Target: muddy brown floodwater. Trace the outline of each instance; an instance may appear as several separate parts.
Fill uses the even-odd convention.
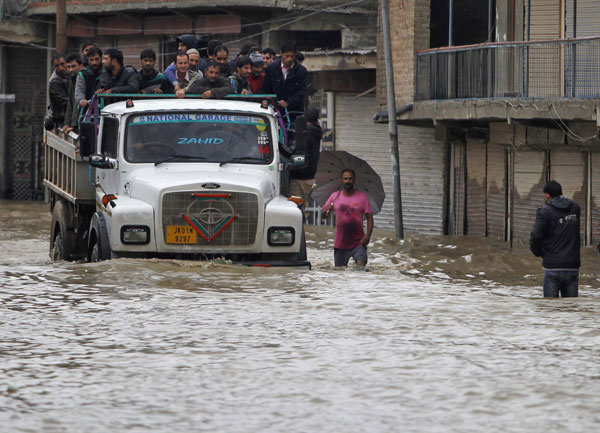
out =
[[[483,239],[410,236],[403,242],[392,241],[389,233],[376,233],[369,249],[370,261],[367,271],[332,267],[332,229],[308,227],[307,239],[313,271],[244,268],[219,261],[207,262],[119,259],[95,264],[48,261],[49,208],[41,203],[0,201],[0,430],[4,432],[408,432],[592,432],[598,430],[600,399],[600,262],[593,248],[584,248],[579,299],[542,300],[540,263],[524,249],[511,250]]]

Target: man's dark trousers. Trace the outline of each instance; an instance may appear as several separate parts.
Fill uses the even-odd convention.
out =
[[[545,270],[543,285],[543,296],[546,297],[557,298],[560,292],[561,297],[578,297],[578,282],[579,272],[575,270]]]

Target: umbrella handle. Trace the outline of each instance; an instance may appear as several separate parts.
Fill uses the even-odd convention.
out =
[[[339,197],[340,193],[341,195],[342,189],[338,190],[338,194],[336,196],[332,201],[328,207],[327,209],[324,209],[325,213],[325,218],[329,216],[330,213],[333,208],[335,202]]]

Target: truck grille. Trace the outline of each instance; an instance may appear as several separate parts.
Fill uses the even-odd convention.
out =
[[[165,242],[169,244],[167,233],[168,227],[184,227],[188,229],[192,227],[195,233],[196,241],[195,245],[202,246],[245,246],[252,245],[256,238],[258,219],[258,196],[251,193],[219,191],[199,191],[197,192],[184,192],[168,193],[164,195],[162,213],[163,235]]]

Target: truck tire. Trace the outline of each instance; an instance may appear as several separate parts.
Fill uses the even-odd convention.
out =
[[[94,213],[90,223],[88,249],[87,258],[88,262],[98,262],[107,260],[111,258],[111,253],[106,225],[103,214]]]
[[[52,261],[65,260],[72,260],[76,259],[77,253],[77,236],[74,229],[74,216],[70,204],[63,200],[57,201],[52,212],[51,234],[50,241],[50,257]]]
[[[297,260],[300,261],[307,261],[307,255],[306,244],[304,226],[302,229],[300,243],[300,249],[297,255]]]

